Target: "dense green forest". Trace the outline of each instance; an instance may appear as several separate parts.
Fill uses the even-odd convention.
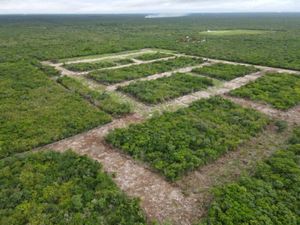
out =
[[[210,86],[213,86],[213,81],[207,78],[194,76],[187,74],[180,73],[176,73],[169,77],[160,78],[156,80],[146,81],[139,81],[124,87],[119,87],[118,90],[126,93],[146,103],[155,104],[165,101],[188,94],[194,92],[199,91],[205,89]]]
[[[201,100],[194,103],[188,108],[181,109],[176,112],[165,112],[162,116],[154,117],[141,124],[133,125],[123,129],[117,129],[110,133],[106,138],[109,143],[136,158],[149,163],[154,168],[171,180],[175,180],[189,170],[191,170],[215,160],[227,152],[233,150],[244,141],[256,135],[268,124],[269,120],[263,115],[253,110],[243,108],[229,101],[218,97],[205,100]]]
[[[77,63],[65,64],[64,67],[69,70],[77,72],[81,72],[95,70],[100,69],[117,66],[122,65],[130,64],[133,63],[133,60],[129,59],[120,59],[116,60],[103,60],[98,62],[88,63]]]
[[[132,112],[132,108],[130,104],[111,93],[92,90],[84,85],[81,81],[76,80],[73,78],[63,76],[57,79],[58,84],[59,83],[69,90],[79,94],[80,95],[84,98],[89,101],[93,104],[98,107],[102,110],[110,114],[115,117],[118,117],[123,116]]]
[[[88,77],[95,80],[105,84],[109,84],[118,83],[123,81],[132,80],[160,73],[162,73],[185,67],[196,65],[203,63],[203,60],[198,58],[184,57],[177,57],[177,58],[164,61],[158,61],[146,64],[135,65],[133,66],[122,68],[111,70],[106,70],[96,71],[89,73]]]
[[[254,67],[239,65],[235,65],[218,63],[210,66],[205,66],[201,68],[197,68],[192,70],[192,72],[210,77],[221,80],[229,81],[238,77],[241,77],[258,71],[259,70]]]
[[[126,197],[117,187],[109,176],[103,172],[100,164],[85,157],[78,156],[74,153],[68,152],[62,154],[53,152],[41,152],[20,156],[16,156],[6,159],[0,160],[0,224],[4,225],[19,224],[42,224],[46,225],[55,224],[101,224],[109,225],[124,224],[141,225],[146,223],[143,213],[139,207],[138,200]]]
[[[234,96],[239,97],[247,98],[253,100],[259,101],[270,104],[274,107],[281,110],[287,110],[299,104],[300,100],[300,76],[295,74],[275,73],[270,73],[247,85],[233,91],[229,93]]]
[[[111,121],[111,117],[107,114],[90,104],[78,95],[75,95],[48,78],[49,77],[37,68],[27,63],[21,62],[19,63],[4,63],[0,64],[0,120],[1,127],[0,134],[0,158],[8,156],[14,153],[29,150],[40,145],[47,144],[52,142],[78,133],[106,123]]]
[[[300,14],[285,14],[270,14],[258,13],[256,14],[197,14],[185,17],[177,18],[144,19],[144,15],[92,15],[86,16],[82,15],[28,16],[0,16],[0,23],[0,62],[15,61],[22,59],[30,60],[33,58],[41,60],[66,58],[103,53],[119,52],[125,50],[139,49],[149,47],[163,48],[209,57],[281,67],[300,69]],[[201,31],[214,30],[232,30],[230,29],[247,30],[262,30],[273,31],[254,34],[240,32],[229,35],[212,35]]]
[[[245,176],[241,178],[239,182],[230,184],[215,190],[215,198],[209,210],[208,217],[201,225],[238,224],[263,224],[286,225],[298,225],[300,220],[299,208],[300,198],[299,194],[300,190],[300,163],[299,159],[300,155],[300,130],[298,127],[290,141],[290,146],[286,149],[278,151],[266,161],[258,165],[253,176]]]

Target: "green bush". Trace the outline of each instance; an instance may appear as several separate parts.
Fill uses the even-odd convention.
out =
[[[188,108],[181,109],[176,112],[166,112],[160,116],[152,118],[145,122],[140,124],[132,125],[127,128],[114,130],[106,138],[107,142],[129,154],[135,158],[147,162],[154,168],[171,180],[175,180],[189,170],[192,170],[215,160],[227,152],[235,149],[239,144],[260,132],[268,122],[267,118],[261,114],[253,110],[241,107],[227,100],[217,97],[206,100],[201,100],[194,103]]]
[[[110,84],[117,83],[128,80],[132,80],[156,74],[174,70],[179,68],[186,67],[203,63],[202,59],[186,57],[177,57],[179,58],[163,61],[159,61],[151,63],[145,64],[136,65],[124,68],[117,69],[113,70],[108,70],[96,71],[89,73],[89,77],[95,80],[105,84]]]
[[[129,103],[122,100],[112,94],[113,93],[95,91],[83,85],[81,82],[69,77],[63,76],[64,77],[60,77],[57,81],[65,87],[70,90],[81,95],[83,97],[104,111],[110,114],[115,117],[119,117],[128,114],[132,112],[132,108],[130,104]]]
[[[111,121],[111,117],[107,114],[83,100],[81,97],[66,90],[50,79],[38,69],[27,63],[5,63],[0,64],[0,122],[1,126],[0,137],[0,158],[8,156],[17,152],[21,152],[29,150],[35,147],[53,142],[57,140],[65,138]]]
[[[259,71],[258,69],[252,66],[236,65],[218,63],[213,65],[203,67],[194,69],[192,72],[203,75],[207,76],[221,80],[229,81],[238,77],[240,77]]]
[[[87,63],[77,63],[65,64],[63,65],[66,69],[77,72],[82,72],[100,69],[122,65],[133,63],[133,60],[129,59],[119,59],[117,60],[103,61]]]
[[[155,104],[175,98],[181,96],[194,92],[202,90],[210,86],[213,86],[213,81],[210,79],[199,77],[194,76],[187,74],[176,73],[169,77],[160,78],[156,80],[146,81],[139,81],[135,83],[123,87],[119,87],[118,90],[126,93],[131,95],[136,98],[146,103]]]
[[[270,104],[274,107],[281,110],[287,110],[299,104],[300,102],[300,88],[299,90],[300,82],[300,75],[281,73],[270,73],[247,85],[238,89],[231,91],[230,94],[237,97],[247,98],[256,101],[261,101]]]
[[[16,156],[6,159],[0,161],[0,224],[5,225],[16,224],[71,224],[97,224],[114,225],[118,224],[127,225],[139,225],[146,224],[145,218],[142,211],[139,207],[139,201],[136,199],[129,199],[125,194],[120,191],[109,176],[103,172],[100,164],[85,157],[81,157],[71,152],[67,152],[62,154],[53,152],[39,152],[41,153],[27,154],[21,157]]]
[[[170,57],[173,55],[165,53],[158,52],[156,53],[149,53],[145,54],[135,57],[134,58],[138,60],[147,61],[149,61],[157,59]]]

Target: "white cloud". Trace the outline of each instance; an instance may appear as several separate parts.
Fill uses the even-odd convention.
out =
[[[75,0],[71,1],[63,0],[50,0],[46,1],[34,0],[0,0],[0,14],[21,13],[177,13],[200,12],[254,12],[295,11],[300,11],[300,0],[219,0],[109,0]]]

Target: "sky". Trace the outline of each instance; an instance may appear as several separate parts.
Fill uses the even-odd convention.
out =
[[[93,14],[100,13],[104,14],[109,13],[148,13],[173,14],[196,13],[219,12],[300,12],[300,0],[67,0],[0,0],[0,14],[58,14],[62,13],[81,14]]]

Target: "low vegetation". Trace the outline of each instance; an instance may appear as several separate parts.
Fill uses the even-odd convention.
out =
[[[272,73],[266,75],[251,83],[245,86],[238,89],[234,90],[230,93],[232,96],[245,98],[256,101],[261,101],[261,102],[270,104],[277,109],[283,110],[287,110],[299,104],[300,102],[300,77],[299,75],[280,73]]]
[[[82,84],[81,82],[69,77],[65,76],[61,77],[60,77],[57,81],[65,87],[70,90],[76,93],[77,93],[90,102],[104,111],[114,116],[115,117],[119,117],[128,114],[132,112],[132,108],[130,104],[113,95],[112,93],[95,91]]]
[[[139,207],[139,201],[135,199],[131,199],[126,196],[117,187],[109,176],[103,172],[100,164],[85,157],[81,157],[71,152],[67,152],[62,154],[53,152],[39,152],[41,153],[28,154],[21,157],[16,156],[6,159],[0,161],[0,224],[64,224],[103,224],[107,225],[126,224],[139,225],[146,224],[145,218],[142,211]]]
[[[106,123],[111,121],[111,117],[107,114],[88,103],[79,96],[66,90],[55,82],[51,80],[42,72],[38,69],[27,63],[20,62],[18,63],[4,63],[0,64],[0,120],[1,127],[0,136],[0,158],[6,157],[15,153],[29,150],[40,145],[47,144],[52,142],[78,133]]]
[[[113,70],[108,70],[96,71],[89,73],[89,77],[95,80],[105,84],[111,84],[118,83],[123,81],[132,80],[140,78],[145,77],[159,73],[170,71],[181,68],[199,64],[203,63],[202,59],[186,57],[177,57],[177,58],[164,61],[159,61],[147,64],[136,65],[124,68]]]
[[[156,53],[149,53],[145,54],[135,57],[134,58],[138,60],[147,61],[158,59],[170,57],[173,55],[165,53],[158,52]]]
[[[119,60],[115,60],[105,61],[106,60],[96,62],[86,63],[78,63],[64,64],[64,67],[69,70],[77,72],[82,72],[89,71],[106,68],[129,64],[133,63],[134,61],[130,59],[117,59]]]
[[[160,78],[156,80],[146,81],[139,81],[135,83],[123,87],[119,87],[118,90],[127,93],[136,98],[146,103],[155,104],[178,97],[193,92],[201,90],[213,85],[213,80],[206,78],[193,76],[188,74],[177,73],[169,77]]]
[[[299,224],[300,219],[299,208],[300,196],[299,198],[300,176],[299,158],[300,156],[300,133],[298,128],[291,141],[288,149],[278,151],[270,158],[258,166],[253,176],[244,176],[239,182],[230,184],[215,190],[215,199],[210,207],[207,219],[201,225],[207,225],[232,224],[282,224],[295,225]]]
[[[128,128],[115,130],[106,137],[107,142],[129,154],[135,158],[147,162],[154,168],[160,172],[170,180],[175,180],[189,170],[191,170],[215,160],[227,152],[235,149],[239,144],[260,132],[268,122],[267,118],[254,110],[243,108],[229,101],[218,97],[205,100],[201,100],[194,103],[188,108],[181,109],[176,112],[165,112],[163,115],[154,117],[142,124],[132,125]]]
[[[206,66],[201,68],[197,68],[192,71],[192,72],[210,77],[221,80],[229,81],[238,77],[244,76],[248,74],[253,73],[258,71],[259,70],[252,66],[236,65],[218,63],[210,66]]]

